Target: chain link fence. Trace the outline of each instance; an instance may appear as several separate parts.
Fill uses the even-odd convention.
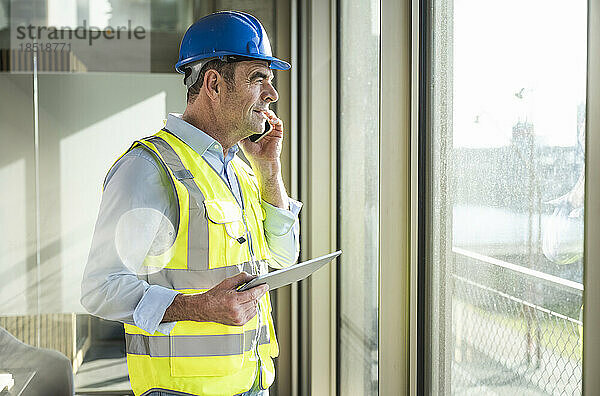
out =
[[[562,284],[554,285],[534,277],[511,273],[504,268],[493,272],[493,276],[482,277],[475,271],[464,270],[468,263],[463,262],[452,276],[451,284],[452,324],[452,395],[581,395],[582,377],[582,342],[580,338],[581,322],[578,314],[581,302],[582,290],[567,290]],[[563,299],[564,293],[568,293],[571,297]],[[568,301],[558,305],[557,301]],[[484,282],[485,278],[493,281]]]

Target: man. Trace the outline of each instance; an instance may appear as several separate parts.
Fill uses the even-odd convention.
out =
[[[272,84],[272,69],[289,69],[290,65],[272,56],[268,38],[259,21],[249,14],[231,11],[212,14],[199,20],[190,27],[182,40],[177,71],[185,74],[188,102],[183,116],[170,114],[163,130],[134,144],[113,166],[106,177],[103,196],[92,245],[82,284],[82,304],[94,315],[124,322],[130,382],[135,395],[268,395],[268,388],[275,379],[272,358],[279,354],[266,284],[240,293],[236,289],[257,274],[266,272],[267,264],[279,268],[292,264],[298,257],[298,213],[302,204],[288,198],[281,178],[280,157],[283,124],[268,107],[279,98]],[[247,137],[264,132],[265,120],[271,124],[271,131],[256,143]],[[236,156],[239,144],[251,164],[252,169]]]

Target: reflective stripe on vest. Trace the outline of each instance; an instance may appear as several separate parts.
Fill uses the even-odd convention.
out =
[[[125,334],[127,354],[142,355],[147,355],[153,357],[168,357],[172,356],[185,357],[223,356],[239,354],[250,351],[254,345],[253,343],[256,336],[256,329],[246,330],[243,334],[228,334],[216,336],[212,335],[208,336],[204,335],[172,336],[148,336],[140,334]],[[258,344],[261,345],[270,343],[269,331],[267,325],[261,327],[260,335],[258,339]]]

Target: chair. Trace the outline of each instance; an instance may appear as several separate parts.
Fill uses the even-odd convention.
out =
[[[72,365],[68,358],[56,351],[40,348],[30,346],[20,341],[2,327],[0,327],[0,369],[29,369],[36,372],[28,385],[24,394],[31,395],[41,395],[70,396],[74,395]]]

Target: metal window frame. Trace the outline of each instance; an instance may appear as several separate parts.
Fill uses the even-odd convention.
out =
[[[418,108],[418,25],[418,0],[381,0],[380,83],[380,190],[379,317],[379,394],[416,394],[416,291],[418,180],[417,122]],[[336,247],[336,217],[337,173],[336,132],[337,52],[336,36],[337,1],[300,0],[299,46],[302,56],[300,68],[300,118],[300,196],[305,205],[301,219],[303,258],[325,253]],[[337,394],[337,339],[336,265],[332,265],[299,285],[300,325],[300,340],[299,394]],[[319,186],[330,186],[325,191]]]
[[[411,21],[418,16],[418,0],[381,0],[380,83],[380,193],[379,316],[379,394],[416,394],[416,341],[416,318],[416,293],[417,177],[417,153],[418,75],[415,63],[418,58],[418,25]],[[305,205],[301,219],[303,259],[325,253],[336,247],[337,178],[336,125],[337,36],[337,1],[304,0],[300,2],[300,82],[300,196]],[[337,283],[336,265],[332,265],[299,285],[300,325],[300,340],[299,395],[337,394]],[[323,192],[322,186],[330,186]]]
[[[336,1],[299,0],[299,51],[301,55],[299,69],[299,146],[299,195],[304,205],[301,215],[301,258],[305,259],[328,253],[336,248],[337,234],[336,215],[337,211],[336,194],[337,187],[336,166],[336,37]],[[300,395],[332,395],[336,393],[336,305],[336,266],[335,262],[298,284],[298,347],[299,363],[295,387]]]
[[[418,116],[419,2],[414,0],[381,0],[380,97],[380,203],[379,312],[379,391],[380,395],[399,394],[416,395],[417,389],[417,257],[419,224],[418,219]]]
[[[429,99],[426,93],[431,84],[429,72],[431,52],[429,28],[429,21],[431,17],[430,0],[413,0],[413,52],[414,58],[413,87],[417,92],[414,96],[413,116],[417,121],[416,131],[412,141],[417,147],[417,163],[412,165],[417,169],[417,202],[426,202],[426,181],[429,177],[426,159],[429,152],[427,148],[427,131],[430,123],[424,110],[429,107]],[[414,310],[414,331],[411,337],[411,395],[429,393],[428,372],[430,365],[427,359],[429,348],[425,347],[429,330],[432,325],[427,320],[427,295],[426,291],[427,279],[426,262],[427,236],[425,227],[421,225],[426,218],[427,212],[425,204],[417,205],[416,215],[417,228],[415,235],[417,246],[415,254],[416,258],[413,267],[415,272],[413,286],[416,290],[410,307]]]
[[[597,240],[600,233],[600,179],[600,114],[598,110],[600,106],[600,0],[588,0],[588,50],[586,118],[586,180],[585,203],[584,248],[584,299],[583,320],[584,324],[583,363],[583,395],[594,395],[600,387],[600,378],[597,374],[600,368],[600,311],[597,305],[600,300],[600,267],[598,263],[600,259],[600,245]]]

